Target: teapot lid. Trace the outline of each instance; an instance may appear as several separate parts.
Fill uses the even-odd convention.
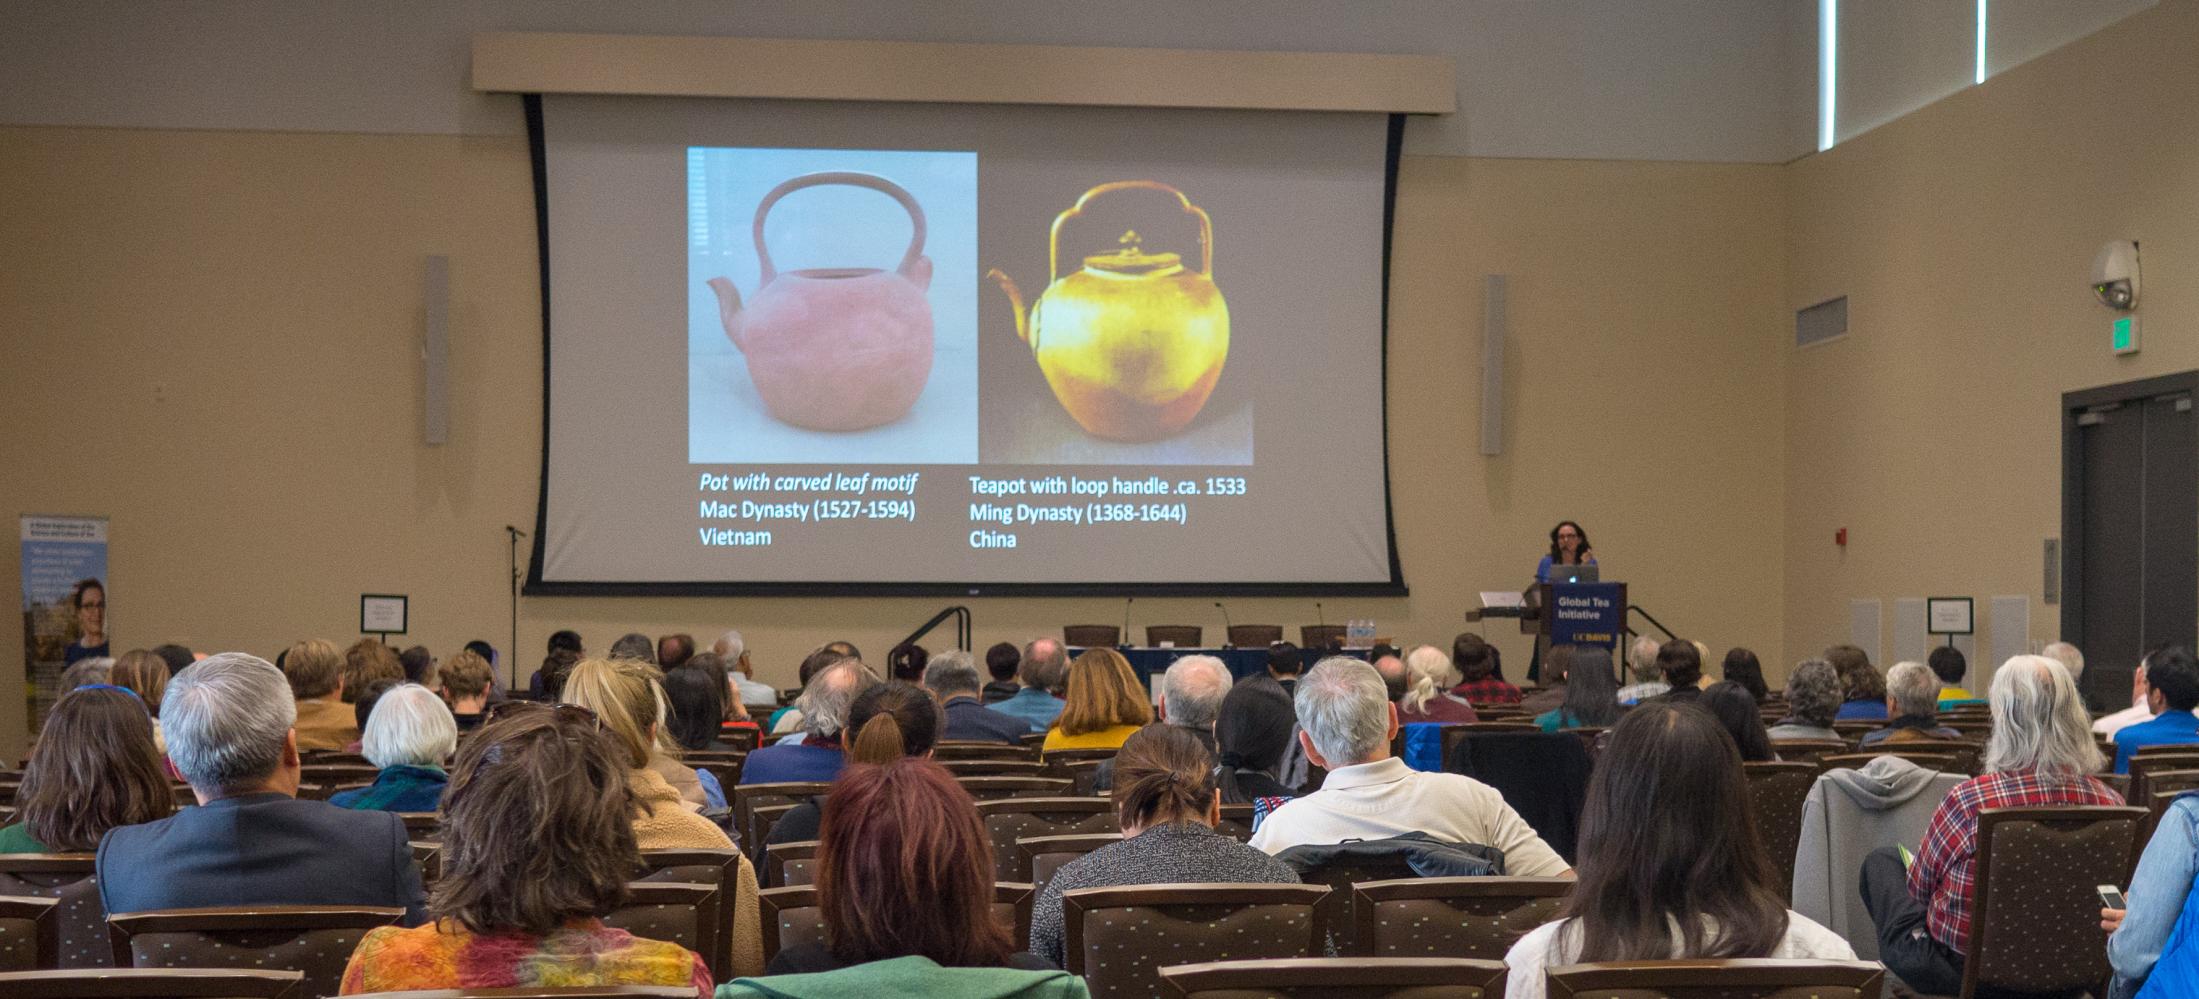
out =
[[[1173,252],[1147,253],[1142,250],[1142,237],[1133,229],[1118,239],[1122,249],[1112,253],[1092,255],[1083,259],[1084,266],[1088,269],[1124,276],[1138,276],[1173,273],[1182,269],[1181,256]]]

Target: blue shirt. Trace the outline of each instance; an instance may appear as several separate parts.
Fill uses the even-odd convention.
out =
[[[844,765],[845,757],[840,747],[777,744],[757,749],[748,755],[741,774],[740,784],[792,782],[829,782],[836,778]]]
[[[2199,940],[2189,918],[2178,920],[2192,901],[2193,880],[2199,877],[2199,797],[2184,795],[2172,802],[2145,848],[2128,892],[2128,909],[2122,925],[2108,940],[2108,955],[2116,976],[2129,984],[2146,980],[2160,963],[2164,973],[2140,996],[2169,996],[2178,985],[2178,980],[2199,966]],[[2129,995],[2129,988],[2115,989],[2114,994]],[[2176,955],[2165,954],[2174,943]]]
[[[2150,745],[2199,743],[2199,716],[2188,710],[2169,710],[2148,721],[2127,726],[2117,732],[2115,738],[2117,749],[2115,764],[2115,773],[2128,773],[2130,761],[2137,748]]]
[[[1551,582],[1551,570],[1556,564],[1550,555],[1545,554],[1540,560],[1535,577],[1538,583],[1546,583]],[[1580,564],[1585,565],[1596,565],[1598,560],[1591,556]]]
[[[1051,727],[1065,707],[1065,702],[1037,688],[1025,687],[1013,697],[985,707],[989,710],[1002,713],[1021,719],[1029,725],[1031,732],[1045,732]]]
[[[1884,720],[1888,718],[1888,711],[1884,700],[1857,699],[1844,702],[1835,715],[1835,720]]]
[[[963,695],[950,698],[944,706],[945,724],[941,737],[948,740],[990,742],[1017,745],[1021,736],[1027,733],[1027,725],[1023,720],[990,709],[974,697]]]

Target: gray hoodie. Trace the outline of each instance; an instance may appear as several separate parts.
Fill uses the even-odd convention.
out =
[[[1914,852],[1927,832],[1932,815],[1950,790],[1968,777],[1959,773],[1934,771],[1895,756],[1879,756],[1861,769],[1834,769],[1818,777],[1804,805],[1792,894],[1792,910],[1817,921],[1849,941],[1862,961],[1878,958],[1874,927],[1861,899],[1857,876],[1866,853],[1881,846],[1905,845]]]

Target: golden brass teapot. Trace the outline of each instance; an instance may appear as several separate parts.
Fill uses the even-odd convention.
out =
[[[1053,222],[1050,234],[1049,285],[1028,311],[1017,284],[997,267],[987,272],[1008,298],[1014,312],[1018,336],[1028,344],[1058,401],[1077,423],[1094,436],[1123,441],[1150,441],[1177,433],[1195,418],[1215,388],[1229,349],[1228,307],[1212,278],[1212,224],[1209,216],[1177,189],[1154,180],[1108,182],[1086,192]],[[1059,270],[1062,229],[1097,196],[1127,189],[1155,190],[1173,195],[1184,212],[1198,219],[1201,262],[1197,270],[1186,269],[1178,252],[1147,252],[1136,229],[1124,231],[1117,251],[1084,257],[1081,269],[1065,275]]]

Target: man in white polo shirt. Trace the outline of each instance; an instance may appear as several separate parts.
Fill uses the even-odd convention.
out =
[[[1300,680],[1294,699],[1301,745],[1311,760],[1329,771],[1319,791],[1282,805],[1260,824],[1249,844],[1271,855],[1301,845],[1384,838],[1419,831],[1444,841],[1492,846],[1504,851],[1506,874],[1514,876],[1571,876],[1571,869],[1502,798],[1495,789],[1460,774],[1414,772],[1389,752],[1399,724],[1382,679],[1367,662],[1337,656],[1320,662]]]

